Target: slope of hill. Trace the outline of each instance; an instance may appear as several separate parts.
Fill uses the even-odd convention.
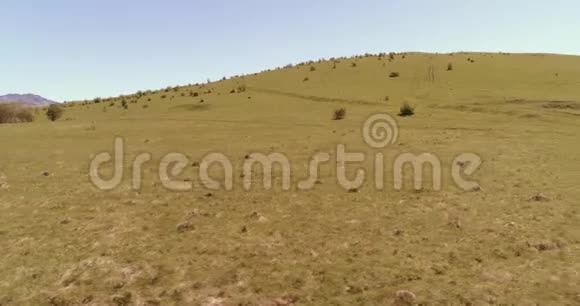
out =
[[[31,94],[9,94],[0,96],[0,103],[6,103],[15,102],[24,104],[28,106],[43,106],[58,103],[58,102],[47,99],[37,95]]]
[[[0,248],[10,251],[0,261],[0,304],[187,305],[394,305],[527,304],[571,305],[580,303],[580,224],[578,183],[580,170],[580,57],[555,55],[462,53],[448,54],[407,53],[375,55],[319,61],[208,83],[141,92],[134,95],[64,104],[66,121],[50,122],[42,118],[31,124],[0,126],[0,237]],[[123,138],[123,178],[111,192],[98,189],[89,178],[89,163],[101,152],[113,153],[116,136]],[[425,167],[423,188],[415,191],[412,167],[405,168],[402,190],[395,188],[396,159],[406,153],[428,153],[440,160],[442,189],[433,188],[433,171]],[[273,190],[263,188],[263,171],[248,177],[243,168],[254,152],[283,154],[291,163],[290,191],[282,191],[283,176],[280,167],[274,167]],[[398,139],[385,148],[370,147],[362,129],[368,117],[378,113],[390,114],[398,124]],[[359,170],[367,171],[362,187],[345,189],[338,181],[339,145],[345,145],[347,152],[362,152],[366,160],[347,164],[346,177],[353,180]],[[216,162],[209,170],[210,178],[199,175],[205,165],[199,163],[210,153],[219,153],[231,160],[232,191],[206,184],[212,178],[222,183],[227,175]],[[481,187],[464,190],[455,183],[454,169],[471,167],[454,158],[464,153],[475,153],[483,162],[476,172],[463,178],[477,181]],[[172,151],[188,157],[183,172],[167,176],[187,190],[174,192],[158,174],[173,164],[165,156]],[[320,164],[313,189],[301,190],[298,183],[309,176],[311,157],[320,152],[329,153],[330,161]],[[404,101],[416,107],[413,117],[396,117]],[[113,163],[106,163],[101,170],[103,177],[113,177]],[[341,107],[347,111],[344,120],[332,120],[332,113]],[[140,170],[134,160],[147,160],[143,153],[152,154]],[[385,154],[382,168],[374,163],[379,153]],[[375,183],[383,173],[384,187]],[[245,179],[254,184],[246,191]]]

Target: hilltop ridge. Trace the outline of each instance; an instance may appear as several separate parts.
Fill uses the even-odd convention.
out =
[[[44,106],[57,103],[56,101],[50,100],[38,95],[32,94],[8,94],[0,96],[0,103],[10,103],[12,102],[17,103],[21,103],[28,106]]]

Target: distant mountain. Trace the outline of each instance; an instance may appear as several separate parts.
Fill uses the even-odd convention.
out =
[[[0,103],[14,102],[18,102],[24,104],[28,106],[41,106],[58,103],[58,102],[47,99],[37,95],[29,94],[9,94],[7,95],[0,96]]]

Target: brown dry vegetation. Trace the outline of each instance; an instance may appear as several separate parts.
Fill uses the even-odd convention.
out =
[[[486,305],[490,304],[547,305],[580,305],[580,215],[579,211],[580,135],[580,58],[560,55],[457,53],[453,55],[453,70],[446,71],[450,55],[410,53],[363,56],[300,64],[211,83],[187,85],[126,96],[65,104],[68,120],[51,123],[44,117],[31,124],[0,125],[0,248],[5,251],[0,261],[0,305]],[[274,179],[275,190],[269,192],[258,186],[247,192],[241,186],[241,166],[249,152],[283,152],[293,163],[294,183],[308,174],[308,161],[315,152],[333,152],[338,144],[346,144],[349,152],[367,152],[366,162],[348,166],[351,178],[358,168],[368,169],[366,183],[361,189],[347,191],[336,184],[336,159],[322,166],[314,190],[281,192],[279,178]],[[404,152],[437,154],[443,163],[443,191],[412,190],[412,177],[406,172],[404,190],[393,190],[391,164],[385,163],[386,190],[378,191],[373,187],[371,165],[376,152],[383,152],[387,161]],[[116,134],[126,140],[126,172],[138,153],[151,152],[153,160],[145,165],[142,190],[132,191],[129,174],[118,189],[106,192],[96,189],[86,176],[90,157],[111,149]],[[405,101],[419,110],[413,117],[397,117],[401,133],[398,143],[383,150],[372,150],[361,138],[360,126],[371,113],[386,112],[394,116]],[[231,157],[234,166],[235,190],[208,190],[200,186],[199,162],[209,152],[221,152]],[[178,179],[196,184],[191,192],[171,192],[161,186],[157,173],[161,156],[174,150],[190,157],[191,165]],[[482,188],[465,192],[453,185],[449,171],[454,156],[465,151],[480,154],[484,163],[474,177]],[[339,121],[329,120],[329,114],[340,108],[348,108],[348,116]],[[139,107],[119,108],[123,100],[136,102]],[[224,176],[219,169],[211,170],[216,179]],[[398,78],[388,78],[393,70],[401,73]],[[243,87],[243,93],[229,93]]]
[[[17,103],[0,103],[0,124],[7,123],[15,123],[30,122],[34,121],[34,116],[31,110]]]

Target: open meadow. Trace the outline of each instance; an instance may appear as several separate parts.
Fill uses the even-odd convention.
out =
[[[65,103],[63,118],[52,123],[40,108],[36,110],[34,123],[0,124],[0,292],[0,305],[487,305],[504,304],[533,305],[580,305],[580,57],[543,54],[454,53],[450,54],[399,53],[315,61],[209,83],[140,92],[133,95]],[[112,190],[100,190],[89,178],[89,163],[99,152],[113,152],[116,136],[124,139],[123,181]],[[430,167],[425,168],[423,189],[413,189],[413,169],[406,166],[402,191],[394,187],[394,160],[402,153],[431,153],[441,161],[441,190],[434,190]],[[252,189],[244,189],[243,163],[254,153],[281,153],[291,162],[291,188],[283,191],[281,170],[275,166],[271,191],[262,187],[263,171],[250,178]],[[227,155],[233,166],[232,190],[207,188],[199,175],[202,158],[211,152]],[[399,133],[395,143],[383,148],[372,148],[365,141],[361,130],[368,117],[384,112],[396,120]],[[347,164],[347,177],[354,177],[358,168],[367,171],[364,185],[346,190],[337,180],[337,145],[345,145],[348,152],[364,152],[365,162]],[[456,155],[473,152],[483,160],[479,168],[468,178],[478,182],[480,187],[465,191],[454,183],[451,173]],[[187,155],[188,165],[171,179],[194,186],[188,191],[169,190],[159,178],[160,161],[170,152]],[[322,165],[314,187],[301,191],[297,183],[308,177],[309,160],[318,152],[329,152],[330,160]],[[152,159],[144,164],[140,189],[133,189],[132,162],[141,153],[149,153]],[[384,153],[384,188],[375,188],[376,153]],[[211,178],[223,181],[226,175],[219,167],[210,167]],[[415,109],[412,116],[396,116],[405,102]],[[102,166],[102,176],[112,175],[112,162]],[[343,118],[333,118],[334,111],[344,108]]]

